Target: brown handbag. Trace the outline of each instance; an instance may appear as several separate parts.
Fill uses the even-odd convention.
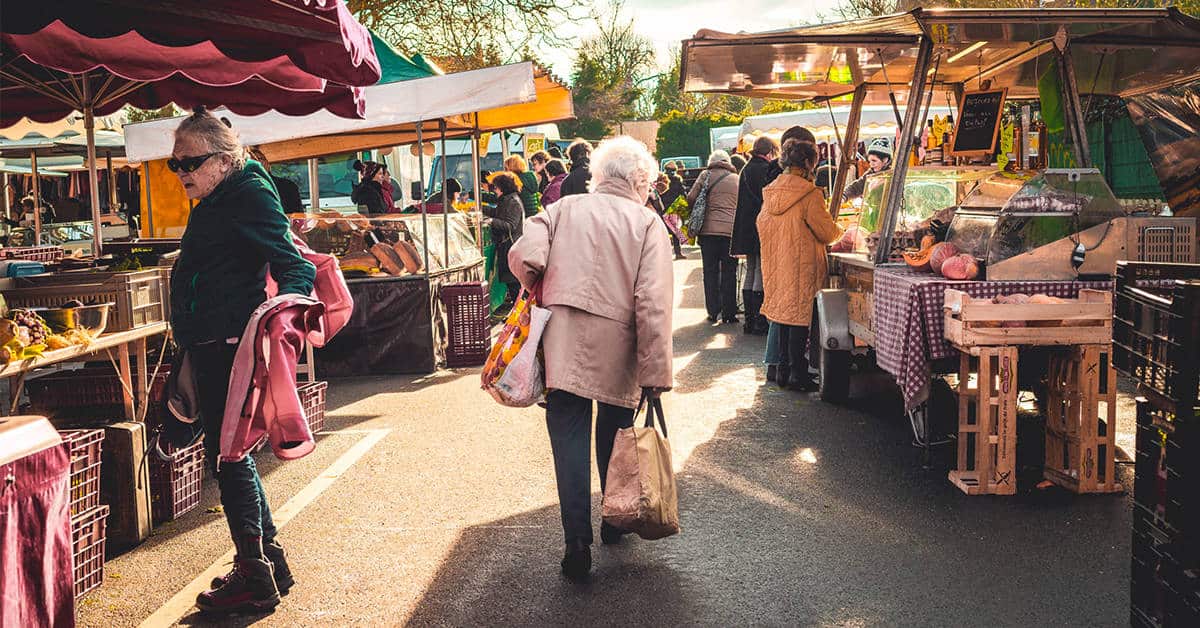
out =
[[[612,526],[637,533],[641,537],[648,540],[659,539],[679,533],[681,529],[679,519],[676,487],[666,426],[660,398],[650,398],[644,392],[635,417],[635,426],[618,430],[606,476],[606,487],[603,503],[603,520]],[[636,427],[636,418],[646,406],[646,417],[643,428]],[[662,431],[661,435],[654,425],[656,416]]]

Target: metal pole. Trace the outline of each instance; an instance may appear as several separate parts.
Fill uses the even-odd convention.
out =
[[[150,178],[149,162],[143,163],[145,194],[146,192],[146,205],[145,209],[147,221],[148,235],[151,238],[155,237],[152,197],[152,188]]]
[[[476,241],[482,255],[483,251],[482,232],[482,182],[480,181],[479,152],[478,144],[480,135],[478,127],[478,115],[477,112],[474,116],[474,127],[471,138],[472,179],[473,183],[472,198],[475,204],[478,215],[475,220]]]
[[[1079,97],[1079,92],[1073,65],[1070,58],[1070,47],[1068,46],[1059,52],[1058,57],[1059,68],[1062,79],[1064,112],[1077,163],[1082,168],[1090,168],[1092,164],[1087,137],[1086,122],[1083,118],[1083,112]]]
[[[830,198],[830,212],[836,220],[841,202],[841,197],[845,189],[848,177],[848,168],[857,162],[855,157],[859,133],[863,103],[865,99],[867,86],[861,83],[855,89],[848,117],[846,134],[843,139],[842,153],[838,162],[838,168]]]
[[[36,151],[31,150],[31,165],[33,189],[34,207],[35,246],[41,246],[41,205],[40,182]]]
[[[106,152],[106,166],[108,181],[108,191],[109,209],[110,213],[117,211],[117,190],[116,181],[112,158],[112,152],[110,150]]]
[[[416,126],[417,138],[417,146],[419,173],[421,184],[419,185],[420,199],[420,211],[422,218],[422,246],[424,253],[424,268],[426,279],[430,274],[430,259],[428,235],[428,217],[426,203],[426,196],[423,183],[425,179],[424,166],[424,155],[423,122],[418,121]]]
[[[85,103],[84,118],[87,141],[88,172],[94,234],[93,256],[99,258],[103,253],[103,237],[100,213],[97,167],[96,159],[94,110],[91,102],[90,89],[90,83],[86,75],[82,81]]]
[[[439,129],[441,136],[440,140],[441,148],[441,165],[442,195],[443,249],[443,255],[447,268],[450,264],[450,256],[448,240],[448,225],[450,218],[452,208],[449,201],[445,183],[447,179],[446,123],[444,118],[439,121]]]
[[[895,230],[903,200],[904,186],[908,168],[909,156],[913,143],[913,132],[920,114],[920,98],[924,90],[933,49],[932,39],[922,36],[919,47],[900,137],[897,148],[893,155],[893,171],[891,181],[886,193],[884,209],[884,219],[879,236],[879,246],[875,253],[874,264],[879,265],[888,261]]]
[[[310,198],[310,209],[311,213],[316,213],[320,210],[319,191],[319,163],[317,158],[308,158],[308,165],[309,186]]]

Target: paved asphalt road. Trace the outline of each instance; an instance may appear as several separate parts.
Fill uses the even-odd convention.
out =
[[[1017,497],[966,497],[947,482],[945,453],[926,471],[899,410],[899,395],[884,374],[857,377],[848,407],[764,385],[760,367],[763,339],[742,336],[738,325],[710,326],[704,319],[698,253],[691,260],[677,262],[676,391],[664,397],[680,491],[683,534],[653,543],[630,537],[619,547],[594,547],[594,576],[588,585],[571,585],[560,577],[561,534],[548,441],[539,409],[502,409],[479,390],[476,370],[445,372],[426,378],[383,378],[336,381],[330,387],[329,425],[314,455],[286,464],[261,456],[271,504],[289,518],[279,537],[290,550],[298,585],[274,614],[214,621],[167,602],[230,548],[214,485],[206,480],[203,507],[156,531],[147,543],[108,562],[108,581],[83,601],[78,617],[85,626],[134,626],[148,617],[187,625],[342,626],[442,625],[465,626],[625,625],[786,626],[1126,626],[1130,511],[1127,496],[1076,496],[1026,485]],[[1021,441],[1025,452],[1041,438],[1035,432]],[[1123,424],[1132,412],[1124,401]]]

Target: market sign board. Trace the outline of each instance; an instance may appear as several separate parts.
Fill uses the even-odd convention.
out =
[[[951,150],[952,154],[958,156],[981,156],[992,153],[999,133],[1003,109],[1007,94],[1007,88],[992,90],[965,92],[962,98]]]

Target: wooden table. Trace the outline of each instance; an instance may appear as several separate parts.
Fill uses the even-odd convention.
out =
[[[147,401],[150,378],[147,350],[147,339],[156,335],[166,333],[170,327],[164,321],[132,330],[104,334],[87,346],[74,346],[46,352],[40,356],[21,361],[14,361],[0,368],[0,378],[8,378],[14,404],[19,397],[27,374],[34,370],[57,364],[80,361],[97,354],[115,350],[117,355],[117,371],[121,381],[129,385],[122,387],[126,419],[135,421],[138,417],[137,410],[144,408]],[[129,393],[132,388],[131,366],[136,366],[139,385],[135,398]],[[136,364],[131,365],[131,349]]]

